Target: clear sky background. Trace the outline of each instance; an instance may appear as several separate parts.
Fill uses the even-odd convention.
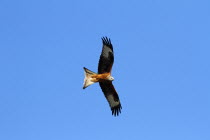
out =
[[[84,140],[88,139],[107,140],[117,139],[126,140],[130,139],[135,140],[210,140],[210,2],[206,0],[197,1],[193,0],[178,0],[174,1],[164,0],[131,0],[127,1],[101,0],[38,0],[34,1],[22,0],[0,0],[0,140]],[[112,74],[115,78],[114,85],[119,94],[123,109],[119,117],[112,116],[109,106],[98,84],[94,84],[83,91],[82,86],[84,77],[83,66],[93,71],[97,71],[98,62],[102,47],[101,36],[107,36],[111,38],[115,53],[115,61]]]

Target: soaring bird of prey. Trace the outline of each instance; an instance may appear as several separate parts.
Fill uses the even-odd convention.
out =
[[[121,113],[121,109],[122,109],[118,94],[117,93],[112,83],[112,81],[115,79],[111,76],[111,72],[114,61],[114,56],[113,47],[110,38],[104,37],[102,37],[102,40],[103,46],[99,61],[98,68],[98,73],[93,72],[84,67],[85,75],[84,83],[83,85],[83,89],[84,89],[90,85],[95,83],[98,82],[110,106],[112,113],[112,115],[117,116]]]

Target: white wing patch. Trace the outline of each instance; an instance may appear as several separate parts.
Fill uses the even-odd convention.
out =
[[[112,95],[108,95],[107,98],[109,102],[111,107],[115,107],[115,106],[119,105],[119,101],[115,101],[114,98],[114,96]]]
[[[103,53],[102,51],[103,56],[108,58],[109,54],[109,52],[112,52],[111,48],[110,48],[106,46],[104,46]]]

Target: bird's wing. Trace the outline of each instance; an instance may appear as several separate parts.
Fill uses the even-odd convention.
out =
[[[112,113],[112,115],[116,116],[117,114],[117,117],[120,112],[121,114],[121,109],[122,109],[118,94],[117,93],[111,81],[105,81],[103,82],[99,82],[99,84],[106,98],[109,103]]]
[[[114,57],[113,48],[111,42],[111,40],[109,38],[105,37],[103,37],[102,40],[103,44],[103,48],[101,53],[99,62],[98,67],[98,72],[99,74],[106,73],[110,73],[112,68],[112,66],[114,62]]]

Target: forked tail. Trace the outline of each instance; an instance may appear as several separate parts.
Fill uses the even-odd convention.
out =
[[[84,89],[89,86],[95,83],[94,81],[93,83],[91,76],[98,73],[95,73],[91,71],[84,67],[85,75],[84,81],[83,88]]]

